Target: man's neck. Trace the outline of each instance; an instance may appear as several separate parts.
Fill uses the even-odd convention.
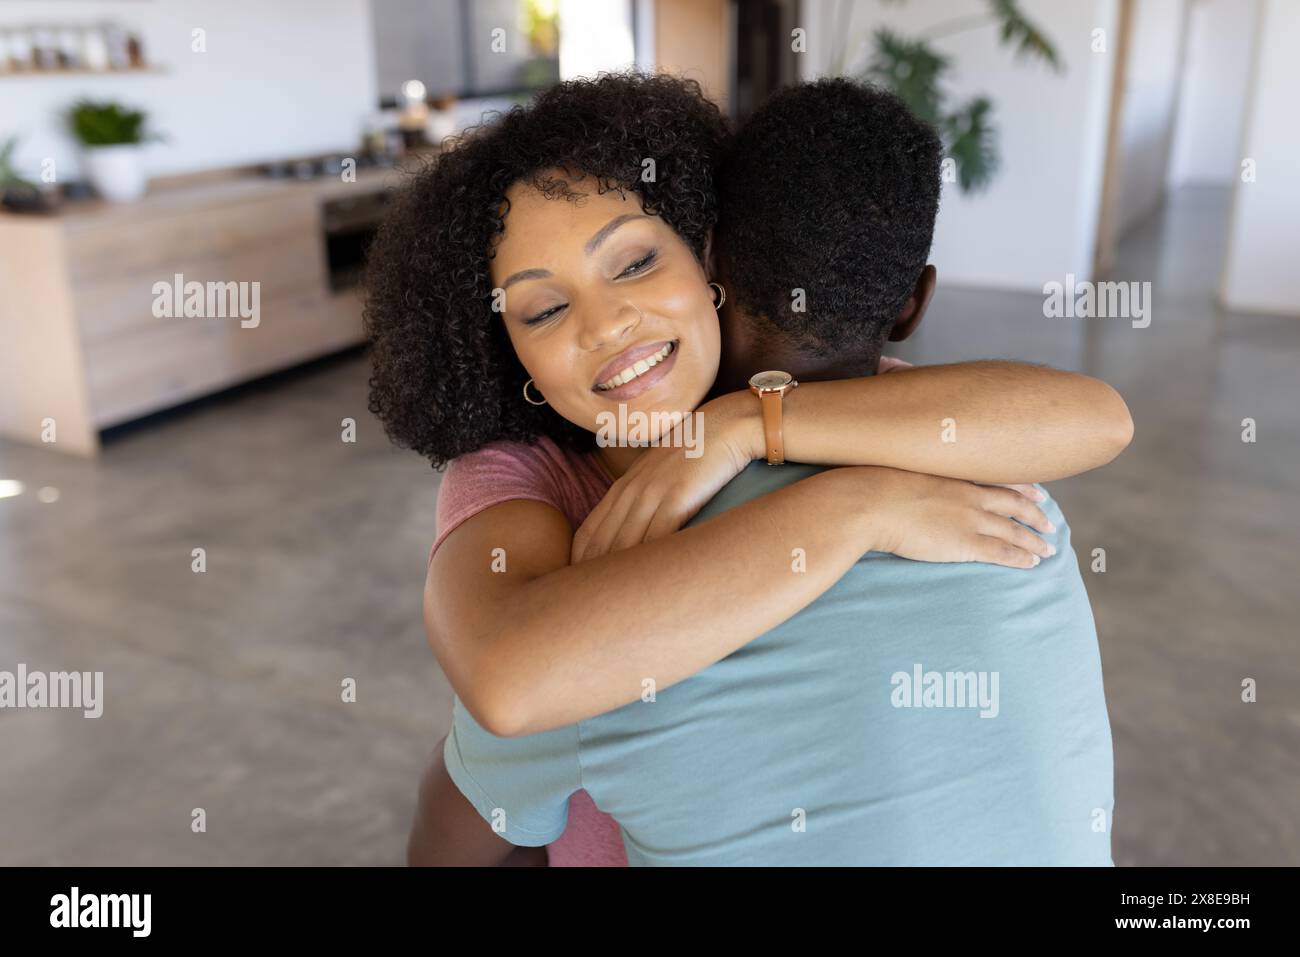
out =
[[[798,381],[823,381],[876,375],[880,359],[879,351],[869,355],[846,357],[834,357],[823,359],[796,357],[790,360],[790,372]]]
[[[880,358],[879,350],[867,355],[839,356],[819,358],[791,350],[767,350],[735,356],[720,369],[711,396],[747,389],[749,377],[760,371],[777,370],[789,372],[797,381],[806,382],[864,377],[876,374]]]
[[[765,323],[756,320],[729,303],[724,306],[720,316],[723,332],[723,356],[710,397],[730,392],[748,389],[748,380],[755,373],[767,370],[787,371],[799,381],[821,381],[868,376],[876,373],[884,343],[866,347],[854,353],[820,357],[793,347],[776,334],[764,331]]]

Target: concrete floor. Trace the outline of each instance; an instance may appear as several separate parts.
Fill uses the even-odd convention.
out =
[[[423,640],[419,608],[426,553],[433,535],[437,476],[413,454],[394,451],[367,412],[365,357],[353,354],[237,391],[112,435],[101,460],[90,462],[0,442],[0,479],[20,479],[28,491],[0,501],[0,669],[104,671],[104,717],[88,721],[76,712],[0,710],[0,864],[380,864],[400,862],[418,771],[449,720],[450,692]],[[1124,240],[1116,278],[1154,281],[1156,316],[1147,330],[1120,320],[1047,320],[1038,295],[942,289],[926,326],[900,355],[918,362],[1009,356],[1087,371],[1114,383],[1128,400],[1138,427],[1134,445],[1110,468],[1053,486],[1071,521],[1079,555],[1106,548],[1106,574],[1085,573],[1099,626],[1116,757],[1115,861],[1120,865],[1300,864],[1300,657],[1297,653],[1300,520],[1300,319],[1225,315],[1211,297],[1222,259],[1227,206],[1222,191],[1184,191],[1168,209]],[[360,423],[356,445],[339,441],[339,421],[349,415]],[[1258,422],[1258,442],[1241,443],[1241,422],[1247,415]],[[1241,703],[1241,681],[1258,680],[1258,704]],[[207,573],[191,573],[191,549],[207,551]],[[345,678],[357,680],[356,703],[340,700]],[[206,810],[206,833],[190,830],[194,808]],[[57,487],[58,501],[44,505],[34,492]]]

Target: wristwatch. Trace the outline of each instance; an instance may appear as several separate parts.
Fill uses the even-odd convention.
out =
[[[760,398],[765,437],[766,458],[769,465],[779,465],[785,463],[782,420],[783,396],[799,384],[790,373],[779,371],[765,371],[755,374],[749,381],[750,390]]]

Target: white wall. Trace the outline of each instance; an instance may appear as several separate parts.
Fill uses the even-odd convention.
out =
[[[1170,187],[1196,183],[1230,186],[1237,177],[1242,126],[1251,73],[1253,47],[1259,11],[1258,0],[1192,0],[1183,84],[1169,171]]]
[[[1230,309],[1300,315],[1300,184],[1296,159],[1300,154],[1300,132],[1295,101],[1300,82],[1300,5],[1294,0],[1263,0],[1251,96],[1248,102],[1244,138],[1237,154],[1237,176],[1222,299]],[[1254,160],[1256,180],[1250,183],[1241,181],[1240,162],[1244,159]]]
[[[634,10],[632,5],[623,2],[611,3],[606,0],[559,0],[560,23],[570,25],[570,29],[561,29],[559,54],[561,78],[591,77],[601,72],[625,70],[637,65],[633,33]],[[580,25],[578,29],[571,28],[575,24]]]
[[[147,59],[168,69],[163,75],[0,77],[0,139],[15,132],[22,137],[16,158],[21,171],[34,178],[44,157],[54,157],[60,180],[75,174],[77,150],[64,128],[61,113],[80,97],[111,98],[149,111],[153,128],[167,134],[167,141],[147,147],[144,165],[151,176],[353,148],[360,142],[364,120],[377,106],[368,0],[186,0],[182,2],[36,2],[0,2],[0,25],[117,23],[141,33]],[[198,26],[206,30],[207,53],[191,52],[191,31]]]
[[[1117,236],[1154,212],[1163,200],[1178,103],[1185,5],[1184,0],[1136,0],[1126,67],[1118,142],[1119,202],[1116,211]]]
[[[935,47],[954,58],[953,84],[961,98],[986,93],[994,103],[1003,165],[989,189],[976,195],[963,195],[955,182],[945,186],[932,256],[944,285],[996,286],[1041,291],[1044,283],[1072,273],[1081,279],[1090,274],[1099,207],[1117,17],[1116,0],[1023,0],[1021,7],[1050,36],[1066,65],[1059,75],[1042,65],[1016,60],[1011,49],[1000,47],[994,26],[935,40]],[[866,42],[875,26],[885,24],[910,37],[942,22],[988,11],[979,0],[951,0],[940,5],[916,0],[901,5],[864,0],[854,3],[849,34],[862,38],[863,47],[849,49],[849,70],[865,65]],[[810,78],[829,70],[839,26],[835,0],[805,0],[803,16],[809,39],[803,75]],[[1090,47],[1094,28],[1106,30],[1108,53],[1093,53]]]

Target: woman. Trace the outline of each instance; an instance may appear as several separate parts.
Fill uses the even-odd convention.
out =
[[[469,714],[494,734],[527,734],[580,721],[639,699],[646,674],[664,688],[724,657],[812,602],[867,550],[882,550],[925,561],[987,561],[1030,569],[1048,547],[1024,526],[1047,530],[1046,519],[1025,494],[970,484],[1048,481],[1108,462],[1127,442],[1128,413],[1112,389],[1085,377],[1021,366],[935,368],[912,374],[803,385],[784,422],[790,459],[853,467],[830,470],[674,535],[699,507],[756,456],[753,395],[732,392],[704,402],[719,367],[720,343],[715,309],[725,291],[710,282],[708,244],[716,212],[712,176],[726,126],[695,85],[668,78],[616,76],[561,85],[460,144],[407,190],[374,248],[367,320],[376,351],[371,406],[396,441],[451,467],[443,483],[425,599],[426,626],[434,652]],[[698,459],[669,448],[596,447],[592,436],[618,407],[647,418],[701,412],[707,438]],[[591,860],[611,852],[617,832],[575,799],[566,838]],[[805,575],[790,575],[783,534],[798,527],[815,561]],[[935,424],[951,416],[982,439],[937,449]],[[1042,397],[1042,408],[1022,409],[1016,399],[1028,385]],[[437,765],[425,790],[447,794]],[[911,415],[873,415],[871,409],[912,409]],[[1041,441],[1066,430],[1070,443]]]

